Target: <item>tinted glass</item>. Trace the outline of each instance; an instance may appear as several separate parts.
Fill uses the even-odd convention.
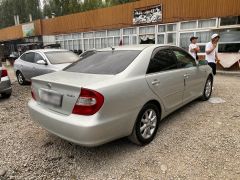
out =
[[[27,53],[25,55],[25,61],[32,63],[34,62],[34,58],[35,54],[34,56],[35,53],[31,52]]]
[[[123,50],[119,51],[93,51],[91,55],[85,56],[78,61],[76,62],[64,69],[66,71],[83,73],[98,74],[117,74],[121,72],[126,69],[129,65],[138,55],[141,51],[136,51],[134,50],[130,51],[126,50]]]
[[[44,59],[39,53],[35,53],[35,59],[34,57],[35,61],[36,62],[39,60],[44,60]]]
[[[186,52],[178,50],[175,50],[173,51],[176,57],[180,68],[186,68],[196,66],[196,62],[195,61],[192,57],[191,55]]]
[[[166,50],[160,50],[151,58],[147,73],[153,73],[157,72],[170,70],[175,69],[177,68],[177,64],[175,60],[175,58],[171,52],[172,51]]]
[[[21,59],[25,61],[26,61],[26,54],[22,54],[20,58]]]
[[[57,64],[72,63],[78,60],[79,59],[79,55],[78,57],[75,53],[68,51],[53,51],[51,52],[45,52],[45,54],[52,65],[53,64]]]

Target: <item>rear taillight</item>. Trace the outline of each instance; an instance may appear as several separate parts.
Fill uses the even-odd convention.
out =
[[[104,102],[104,96],[98,92],[96,92],[96,91],[83,88],[82,87],[81,92],[79,98],[78,98],[76,103],[74,107],[72,112],[73,114],[84,115],[92,115],[99,111],[99,110],[102,106]]]
[[[2,72],[1,77],[5,77],[8,76],[8,73],[6,69],[2,69]]]
[[[33,99],[36,100],[36,98],[34,90],[32,86],[31,87],[31,94]]]

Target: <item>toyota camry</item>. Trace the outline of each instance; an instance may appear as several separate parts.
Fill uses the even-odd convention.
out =
[[[66,140],[85,146],[96,146],[123,137],[127,137],[136,144],[143,145],[150,143],[153,139],[157,131],[160,121],[169,114],[177,109],[198,98],[206,101],[210,98],[212,90],[213,77],[211,69],[207,64],[197,62],[184,50],[178,47],[162,45],[137,45],[135,46],[126,46],[97,50],[66,67],[63,71],[53,73],[32,78],[32,84],[31,88],[32,98],[28,104],[31,118],[36,121],[43,127],[50,132]]]

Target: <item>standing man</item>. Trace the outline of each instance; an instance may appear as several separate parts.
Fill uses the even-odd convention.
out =
[[[191,44],[189,46],[189,52],[193,57],[195,60],[199,60],[198,59],[197,53],[200,52],[200,49],[196,43],[197,43],[197,41],[198,37],[193,36],[190,38]]]
[[[219,61],[216,48],[217,46],[218,40],[219,42],[220,36],[217,34],[213,34],[211,37],[211,41],[206,44],[206,50],[205,48],[206,54],[206,60],[208,61],[208,65],[212,68],[213,74],[216,75],[216,62]]]

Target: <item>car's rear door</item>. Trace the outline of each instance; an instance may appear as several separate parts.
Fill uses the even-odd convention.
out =
[[[160,48],[154,50],[150,61],[146,77],[149,86],[155,94],[157,94],[164,106],[166,111],[172,111],[181,106],[182,102],[182,99],[184,91],[184,72],[180,69],[178,69],[176,59],[172,52],[169,48],[165,48],[165,49]]]
[[[175,55],[178,62],[178,67],[184,71],[184,89],[183,102],[186,103],[200,96],[203,91],[203,86],[205,78],[205,73],[206,73],[203,68],[198,67],[194,58],[186,52],[184,50],[177,48],[173,48],[173,52]]]

